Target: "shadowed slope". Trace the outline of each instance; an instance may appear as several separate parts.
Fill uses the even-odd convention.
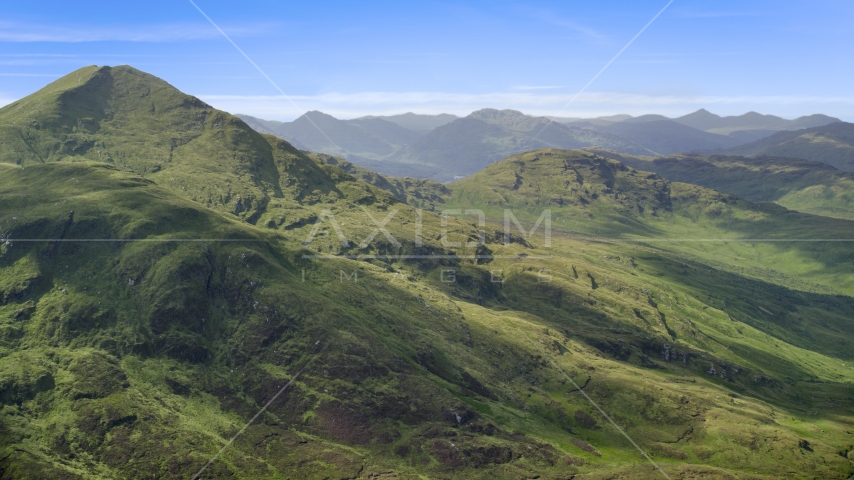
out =
[[[677,155],[665,157],[641,157],[597,149],[590,149],[601,155],[616,159],[629,166],[642,170],[653,171],[673,181],[692,183],[735,195],[756,202],[775,202],[789,209],[824,216],[854,220],[854,174],[840,171],[829,165],[823,163],[793,158],[760,156],[755,158],[736,156],[725,156]]]
[[[722,153],[733,155],[756,156],[760,155],[798,158],[825,163],[843,171],[854,171],[854,124],[843,122],[837,122],[828,125],[801,130],[780,132],[752,143],[732,148]]]

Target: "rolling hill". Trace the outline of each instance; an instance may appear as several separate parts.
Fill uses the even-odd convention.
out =
[[[0,111],[0,475],[6,478],[241,478],[589,478],[792,477],[846,478],[852,474],[852,355],[850,249],[847,244],[747,243],[757,237],[849,236],[853,222],[794,213],[642,172],[588,151],[540,150],[504,159],[467,179],[445,186],[430,181],[387,178],[334,157],[303,152],[132,67],[92,67],[80,69]],[[506,207],[525,228],[552,208],[552,237],[504,229]]]
[[[793,131],[782,131],[757,141],[725,150],[721,153],[732,155],[755,156],[763,155],[770,156],[783,156],[815,161],[830,165],[838,169],[850,172],[854,171],[854,124],[843,122],[837,122],[828,125]]]
[[[713,155],[709,156],[695,155],[675,155],[663,157],[641,157],[596,149],[590,149],[601,155],[618,160],[631,167],[657,173],[673,181],[690,183],[732,194],[751,201],[760,202],[775,202],[787,208],[801,212],[838,218],[854,219],[854,174],[842,171],[823,163],[786,157],[748,157]]]

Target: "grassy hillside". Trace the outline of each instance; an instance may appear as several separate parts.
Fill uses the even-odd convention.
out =
[[[760,157],[681,155],[662,157],[639,157],[598,149],[590,149],[601,155],[612,158],[637,169],[655,172],[673,181],[691,183],[735,195],[754,202],[775,202],[791,210],[830,217],[854,220],[854,174],[840,171],[823,163],[784,157]]]
[[[693,185],[673,183],[656,174],[632,169],[615,160],[587,151],[542,150],[510,157],[471,177],[449,185],[452,193],[444,208],[481,206],[494,218],[502,219],[504,208],[523,209],[528,222],[534,223],[546,207],[552,210],[553,223],[565,231],[612,239],[626,239],[653,244],[665,251],[691,254],[734,270],[760,278],[771,277],[792,286],[807,280],[817,289],[854,294],[854,283],[846,273],[853,254],[851,246],[843,242],[802,242],[806,239],[851,239],[852,221],[797,213],[772,204],[757,204]],[[752,242],[753,239],[771,239],[771,242]]]
[[[407,177],[401,178],[386,176],[359,166],[336,157],[321,153],[310,154],[320,163],[334,165],[340,168],[357,179],[389,192],[400,201],[409,205],[430,210],[436,210],[444,201],[446,196],[450,194],[450,190],[444,185],[428,179]]]
[[[480,174],[448,187],[429,182],[381,177],[330,156],[304,154],[131,68],[92,68],[77,72],[0,111],[10,143],[3,142],[0,176],[0,478],[191,478],[225,445],[204,478],[653,478],[660,474],[620,432],[625,432],[671,478],[849,477],[854,471],[852,337],[850,313],[854,308],[847,246],[657,243],[657,238],[770,235],[783,229],[823,229],[822,236],[850,232],[851,222],[794,214],[634,170],[588,152],[544,150],[502,160]],[[553,207],[553,241],[514,230],[505,243],[502,208],[511,208],[525,226],[536,220],[544,205]],[[481,208],[491,220],[479,228],[476,217],[443,218],[429,209]],[[229,445],[229,441],[272,398],[268,408]]]
[[[75,163],[4,170],[0,192],[9,210],[0,221],[8,242],[2,250],[3,322],[4,474],[11,477],[187,477],[193,473],[309,360],[315,359],[291,389],[207,471],[212,476],[308,478],[349,477],[389,471],[442,478],[588,475],[647,478],[655,472],[562,375],[565,371],[672,476],[764,473],[781,476],[813,471],[828,479],[851,474],[850,463],[836,451],[848,452],[851,384],[847,311],[854,307],[850,299],[787,290],[637,246],[581,241],[560,235],[548,250],[488,244],[503,256],[483,266],[464,261],[440,265],[309,259],[281,233],[251,227],[175,195],[143,179],[100,164]],[[215,238],[234,242],[76,243],[95,234],[103,238]],[[20,237],[63,238],[66,242],[16,243]],[[459,282],[443,283],[441,271],[454,267]],[[361,271],[358,281],[340,279],[342,272]],[[756,305],[783,317],[770,321]],[[555,255],[546,262],[520,253]],[[739,300],[745,288],[754,292],[750,301]],[[819,313],[823,326],[809,323]],[[544,287],[542,267],[551,278]]]
[[[763,155],[791,157],[821,162],[832,166],[840,170],[854,172],[854,124],[843,122],[837,122],[828,125],[800,130],[781,132],[754,142],[721,152],[730,155],[757,156]]]

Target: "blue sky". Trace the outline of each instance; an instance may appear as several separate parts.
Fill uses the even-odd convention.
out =
[[[0,105],[27,95],[60,76],[84,65],[132,65],[153,74],[221,109],[284,121],[310,110],[321,110],[341,118],[406,112],[466,114],[481,107],[512,108],[533,114],[576,116],[658,113],[676,117],[702,107],[727,116],[752,110],[789,117],[821,112],[854,122],[854,54],[854,2],[849,0],[777,1],[675,0],[566,110],[560,110],[667,4],[667,0],[526,2],[292,2],[195,0],[198,5],[259,65],[294,102],[287,100],[186,0],[138,2],[4,2],[0,7]]]

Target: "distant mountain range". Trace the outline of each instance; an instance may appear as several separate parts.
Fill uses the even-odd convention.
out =
[[[370,159],[382,158],[393,153],[402,146],[411,143],[419,137],[418,133],[386,120],[378,118],[347,120],[341,120],[318,111],[311,111],[291,122],[277,122],[262,120],[244,115],[238,116],[251,126],[264,133],[270,133],[309,150],[350,157],[354,155]]]
[[[722,117],[702,109],[693,113],[674,119],[678,123],[707,132],[728,135],[740,131],[764,131],[795,130],[820,126],[839,121],[839,119],[819,114],[804,116],[792,120],[788,120],[772,115],[764,115],[754,112],[749,112],[743,115]]]
[[[839,121],[839,119],[820,114],[799,117],[793,120],[788,120],[772,115],[765,115],[754,112],[749,112],[742,115],[722,117],[712,113],[705,109],[701,109],[696,112],[672,119],[659,115],[646,115],[638,117],[633,117],[625,114],[599,117],[590,119],[574,118],[548,117],[551,119],[563,123],[587,123],[595,125],[605,126],[620,122],[635,120],[671,120],[702,131],[724,135],[730,135],[735,132],[760,132],[765,131],[774,132],[782,130],[794,130],[819,126]]]
[[[420,115],[409,112],[404,114],[389,116],[370,116],[362,117],[355,120],[360,120],[379,119],[394,123],[402,127],[422,135],[428,133],[432,130],[460,118],[455,115],[450,114],[428,115]]]
[[[613,133],[643,146],[655,154],[663,155],[700,149],[728,148],[745,142],[737,138],[708,132],[691,127],[659,115],[646,115],[628,119],[605,126],[590,126],[593,130]]]
[[[429,164],[441,168],[446,176],[466,176],[478,171],[492,163],[513,154],[543,148],[578,148],[595,145],[606,145],[611,149],[645,155],[655,153],[634,142],[609,132],[603,132],[566,125],[541,117],[533,117],[511,110],[483,109],[435,129],[389,157],[391,161],[399,163]]]
[[[245,115],[237,115],[258,132],[276,135],[300,149],[336,155],[362,166],[388,175],[423,177],[444,181],[467,176],[502,158],[523,152],[541,148],[572,148],[599,147],[635,155],[653,156],[698,151],[725,151],[772,136],[778,132],[828,125],[840,120],[823,115],[812,115],[791,120],[750,112],[740,116],[722,117],[703,110],[674,119],[659,115],[616,115],[589,119],[575,118],[537,117],[512,110],[482,109],[462,118],[447,114],[433,115],[406,114],[391,116],[370,116],[349,120],[340,120],[318,111],[308,112],[292,122],[268,121]]]

